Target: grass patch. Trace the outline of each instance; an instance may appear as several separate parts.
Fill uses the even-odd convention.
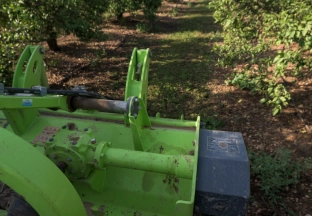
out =
[[[249,151],[249,157],[251,165],[251,174],[254,178],[259,179],[260,183],[259,186],[273,206],[278,205],[282,206],[280,192],[284,191],[286,186],[296,184],[299,182],[300,177],[302,173],[311,168],[311,161],[306,160],[302,163],[291,158],[291,151],[284,149],[280,149],[276,151],[274,157],[264,152],[260,152],[256,153],[252,151]]]
[[[149,79],[149,96],[148,100],[152,102],[156,105],[148,111],[153,115],[160,110],[163,117],[178,118],[183,113],[186,119],[195,119],[197,115],[206,116],[205,110],[207,109],[202,102],[209,91],[209,81],[210,75],[213,71],[214,63],[210,63],[214,56],[212,49],[214,34],[214,26],[209,27],[213,20],[211,11],[206,7],[209,1],[202,1],[201,4],[194,4],[191,8],[183,9],[183,15],[180,14],[181,10],[178,6],[175,9],[179,18],[176,22],[176,30],[168,34],[162,34],[157,42],[157,49],[153,56]]]

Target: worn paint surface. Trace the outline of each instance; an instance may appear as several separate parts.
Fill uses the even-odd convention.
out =
[[[72,182],[78,193],[83,201],[89,203],[89,207],[87,212],[97,215],[126,215],[131,212],[131,215],[163,215],[183,215],[183,213],[176,213],[176,203],[179,201],[188,201],[192,204],[188,207],[192,210],[193,188],[195,178],[189,179],[178,178],[173,175],[162,174],[144,171],[107,166],[102,184],[103,192],[100,193],[95,191],[91,188],[91,182],[95,181],[92,174],[87,179],[75,180]],[[92,129],[94,138],[98,141],[110,141],[113,148],[118,148],[130,150],[134,150],[134,146],[130,128],[120,123],[100,121],[94,121],[90,119],[61,117],[45,115],[38,117],[28,132],[21,137],[35,147],[44,154],[44,143],[51,137],[57,137],[57,133],[64,130],[68,131],[64,140],[72,140],[77,141],[79,138],[79,134],[83,133],[86,128]],[[176,128],[162,127],[159,125],[156,127],[142,129],[142,141],[147,148],[147,152],[165,155],[182,155],[193,156],[197,155],[196,136],[196,131],[181,127],[180,130]],[[95,206],[105,205],[105,214],[101,214],[101,210]],[[44,142],[37,139],[44,135]],[[189,165],[196,167],[196,163],[193,162]],[[65,125],[67,129],[63,129]],[[6,129],[10,130],[10,126]],[[77,136],[73,135],[77,132]]]
[[[150,59],[150,49],[140,50],[135,48],[131,57],[125,95],[125,100],[130,96],[135,96],[139,98],[139,104],[141,108],[137,116],[130,112],[123,115],[90,111],[75,111],[69,108],[67,96],[19,97],[11,97],[7,95],[1,95],[2,101],[0,119],[8,119],[9,124],[0,122],[1,129],[10,134],[18,144],[9,146],[11,140],[0,142],[0,153],[4,154],[2,147],[10,148],[13,156],[0,158],[4,164],[8,165],[9,169],[3,169],[5,175],[0,175],[0,180],[6,181],[10,180],[12,188],[23,195],[33,195],[27,200],[42,216],[54,211],[61,212],[53,215],[82,215],[86,214],[119,216],[124,215],[146,216],[150,215],[185,216],[192,216],[194,201],[198,151],[198,143],[200,120],[192,121],[165,119],[158,116],[154,118],[148,117],[146,107],[148,71]],[[43,66],[41,47],[28,47],[21,56],[14,77],[13,86],[23,88],[42,84],[47,87],[45,72],[39,70],[35,74],[22,71],[20,62],[28,61],[28,68],[32,68],[33,61],[39,61]],[[12,163],[18,171],[16,175],[6,178]],[[70,204],[61,199],[56,200],[59,193],[66,198],[71,195],[72,199]],[[61,162],[67,164],[63,174],[55,165]],[[139,77],[135,76],[138,63],[142,64],[142,69]],[[40,110],[42,108],[60,109],[56,112],[48,109]],[[74,209],[75,213],[69,213],[64,210]],[[38,171],[34,171],[30,166],[34,166]],[[59,187],[59,178],[63,186]],[[81,208],[87,209],[85,213]],[[19,148],[14,152],[14,147]],[[28,187],[25,181],[30,183]],[[24,181],[19,180],[26,177]]]

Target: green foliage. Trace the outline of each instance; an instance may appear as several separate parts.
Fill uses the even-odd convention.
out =
[[[129,0],[109,0],[109,7],[108,11],[113,14],[119,19],[121,19],[124,12],[136,13],[139,10],[143,10],[145,17],[150,23],[151,24],[155,21],[157,9],[161,6],[162,0],[135,0],[137,1]]]
[[[173,8],[172,8],[171,12],[172,16],[175,16],[173,17],[177,16],[178,12],[177,8],[175,7]]]
[[[194,5],[193,6],[192,2],[188,2],[187,5],[189,7],[193,7]]]
[[[116,16],[120,19],[121,18],[123,13],[126,12],[130,12],[132,13],[139,9],[141,5],[142,1],[121,0],[109,0],[109,6],[108,11]]]
[[[287,106],[290,99],[290,95],[286,88],[276,81],[281,77],[292,75],[297,75],[305,67],[311,70],[312,66],[312,60],[304,57],[304,53],[309,53],[312,49],[312,15],[310,12],[312,9],[312,3],[308,0],[295,0],[291,1],[279,0],[262,0],[258,1],[242,0],[236,0],[232,1],[226,0],[212,0],[209,6],[215,10],[214,17],[223,27],[223,43],[215,46],[214,49],[219,55],[218,66],[231,67],[235,68],[233,73],[229,80],[225,81],[229,84],[235,85],[243,89],[248,89],[255,93],[259,93],[263,95],[262,103],[272,105],[274,115],[282,111],[282,106]],[[275,51],[271,48],[279,46],[280,51]]]
[[[85,0],[34,0],[14,0],[10,1],[4,1],[0,13],[6,19],[1,23],[3,31],[10,30],[14,31],[20,29],[31,37],[32,40],[37,41],[41,41],[46,40],[52,50],[58,50],[56,42],[52,48],[49,43],[50,39],[55,40],[58,34],[67,34],[72,33],[83,40],[87,40],[98,35],[97,27],[102,21],[102,13],[107,9],[107,5],[106,1],[98,0],[93,0],[89,1]]]
[[[218,116],[216,115],[212,115],[214,116],[207,117],[206,122],[205,128],[210,130],[214,130],[219,128],[223,126],[224,126],[224,121],[222,119],[218,118]]]
[[[102,12],[107,9],[107,1],[99,0],[35,0],[1,0],[0,17],[0,82],[10,85],[12,80],[14,66],[22,50],[30,43],[35,43],[41,41],[47,41],[50,48],[55,51],[59,50],[56,39],[59,34],[67,34],[72,33],[83,40],[87,40],[93,37],[98,37],[102,36],[97,28],[98,24],[102,23]]]
[[[4,46],[4,44],[0,43],[0,57],[1,55],[0,62],[0,83],[2,83],[6,85],[6,86],[10,86],[13,78],[13,74],[14,66],[19,55],[21,51],[21,47],[23,47],[24,49],[25,46],[21,44],[17,44],[22,46],[20,47],[16,47],[15,45],[8,43],[8,44]],[[0,38],[3,38],[3,36],[4,35],[0,34]]]
[[[275,205],[280,203],[281,198],[278,194],[284,190],[286,186],[298,183],[300,178],[301,173],[312,167],[311,166],[310,161],[307,160],[302,163],[295,161],[291,158],[291,151],[284,149],[279,149],[273,157],[264,152],[256,153],[252,151],[249,151],[249,158],[251,166],[251,176],[252,176],[260,180],[260,187],[264,192],[271,204]]]
[[[151,28],[150,26],[145,23],[137,23],[136,26],[137,31],[139,31],[143,33],[149,32]]]
[[[0,83],[4,83],[6,86],[10,86],[13,78],[13,73],[14,67],[19,56],[22,51],[27,45],[23,42],[27,40],[32,40],[32,36],[25,30],[25,26],[21,25],[20,21],[15,19],[17,14],[21,12],[19,7],[16,7],[8,1],[2,0],[2,8],[0,8]],[[8,24],[10,24],[8,28],[7,27]]]
[[[155,22],[156,18],[156,13],[158,9],[161,5],[162,4],[162,0],[144,0],[143,8],[143,12],[148,21],[151,23]]]

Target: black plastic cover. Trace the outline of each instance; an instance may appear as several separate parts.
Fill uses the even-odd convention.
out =
[[[214,131],[201,129],[199,139],[199,151],[196,188],[195,201],[195,211],[209,215],[223,215],[232,216],[245,215],[247,208],[248,200],[250,196],[250,169],[249,162],[244,141],[241,133],[220,131]]]

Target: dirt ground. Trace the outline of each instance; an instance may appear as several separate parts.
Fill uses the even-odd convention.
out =
[[[50,87],[56,89],[69,89],[76,85],[85,85],[87,90],[101,93],[115,99],[123,100],[128,64],[133,48],[139,45],[143,48],[149,47],[155,54],[162,48],[156,43],[150,42],[162,39],[165,34],[169,34],[175,31],[176,25],[182,13],[186,13],[187,9],[186,3],[171,3],[165,2],[158,14],[157,31],[148,34],[137,31],[136,26],[140,17],[134,17],[127,14],[124,21],[120,23],[113,18],[103,23],[103,31],[107,37],[107,41],[93,41],[86,43],[80,41],[72,35],[62,36],[57,40],[63,52],[55,53],[47,49],[45,58]],[[210,92],[206,96],[199,99],[199,109],[207,110],[207,114],[217,114],[225,123],[219,130],[242,132],[247,148],[257,151],[262,150],[273,154],[276,149],[283,147],[293,150],[293,158],[301,160],[312,157],[312,133],[308,131],[312,129],[312,74],[307,71],[303,76],[294,78],[298,81],[288,85],[295,103],[291,102],[289,106],[283,110],[282,114],[273,117],[269,108],[258,103],[261,97],[225,84],[224,80],[230,70],[215,67],[217,56],[212,59],[210,70],[209,86]],[[291,186],[282,194],[284,203],[297,215],[307,216],[312,215],[312,172],[304,174],[299,184]],[[248,209],[248,215],[288,215],[282,208],[273,210],[263,197],[263,193],[260,189],[258,179],[251,179],[251,186],[252,197]],[[151,65],[151,77],[155,74],[152,60]],[[168,117],[174,116],[175,109],[169,111]],[[221,29],[211,22],[210,27],[219,30]],[[157,111],[150,108],[149,113],[154,115]],[[186,111],[186,118],[191,118],[190,112]],[[172,15],[174,10],[178,10],[178,14]]]

